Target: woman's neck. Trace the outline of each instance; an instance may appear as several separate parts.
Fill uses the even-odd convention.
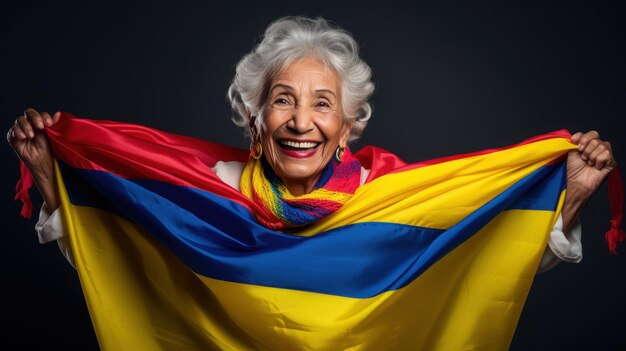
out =
[[[301,196],[309,193],[313,191],[316,184],[320,178],[320,174],[315,175],[315,176],[308,178],[304,180],[288,180],[282,179],[283,183],[289,191],[290,194],[294,196]]]

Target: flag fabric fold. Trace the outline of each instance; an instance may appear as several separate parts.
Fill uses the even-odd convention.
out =
[[[258,223],[255,213],[264,209],[225,183],[211,170],[218,161],[247,162],[249,151],[120,122],[88,120],[63,113],[61,120],[47,131],[57,162],[57,176],[64,220],[70,237],[71,248],[99,343],[104,350],[201,350],[212,349],[239,350],[422,350],[507,349],[547,242],[548,236],[559,214],[565,196],[565,157],[574,147],[566,130],[541,135],[512,146],[411,164],[382,149],[369,146],[353,154],[364,167],[371,170],[366,181],[343,206],[329,216],[293,232],[272,231]]]

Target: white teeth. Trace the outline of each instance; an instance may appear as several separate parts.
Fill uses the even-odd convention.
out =
[[[307,149],[316,147],[319,143],[309,142],[303,142],[285,141],[281,141],[280,143],[287,146],[295,148]]]

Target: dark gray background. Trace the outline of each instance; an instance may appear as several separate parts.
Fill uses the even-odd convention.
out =
[[[124,4],[85,2],[14,3],[0,11],[0,59],[2,64],[1,127],[6,131],[27,106],[48,111],[64,110],[82,117],[135,122],[172,132],[247,147],[241,131],[229,122],[230,110],[224,96],[238,60],[246,53],[271,21],[286,14],[321,15],[349,29],[361,45],[363,58],[372,66],[377,88],[372,99],[375,114],[356,149],[368,143],[387,148],[410,162],[515,143],[533,135],[564,128],[574,132],[595,129],[612,143],[617,161],[626,165],[624,126],[626,111],[625,49],[626,13],[623,1],[573,1],[528,3],[422,2],[413,5],[384,2],[377,4],[308,1],[299,3],[266,1],[250,4],[227,1],[217,4],[200,1],[180,3]],[[603,238],[610,216],[605,185],[590,201],[582,217],[585,259],[579,264],[562,264],[535,279],[514,339],[511,350],[625,349],[626,254],[610,257]],[[55,244],[39,245],[33,228],[35,220],[19,219],[20,204],[12,201],[13,187],[18,178],[18,162],[9,146],[0,149],[3,164],[2,181],[2,303],[3,341],[18,341],[20,348],[58,345],[61,349],[98,349],[75,271],[61,257]],[[36,208],[41,201],[33,194]]]

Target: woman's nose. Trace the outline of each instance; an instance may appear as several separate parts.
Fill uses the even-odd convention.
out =
[[[307,132],[313,129],[312,112],[304,106],[298,106],[294,108],[292,118],[288,126],[296,132],[302,134]]]

